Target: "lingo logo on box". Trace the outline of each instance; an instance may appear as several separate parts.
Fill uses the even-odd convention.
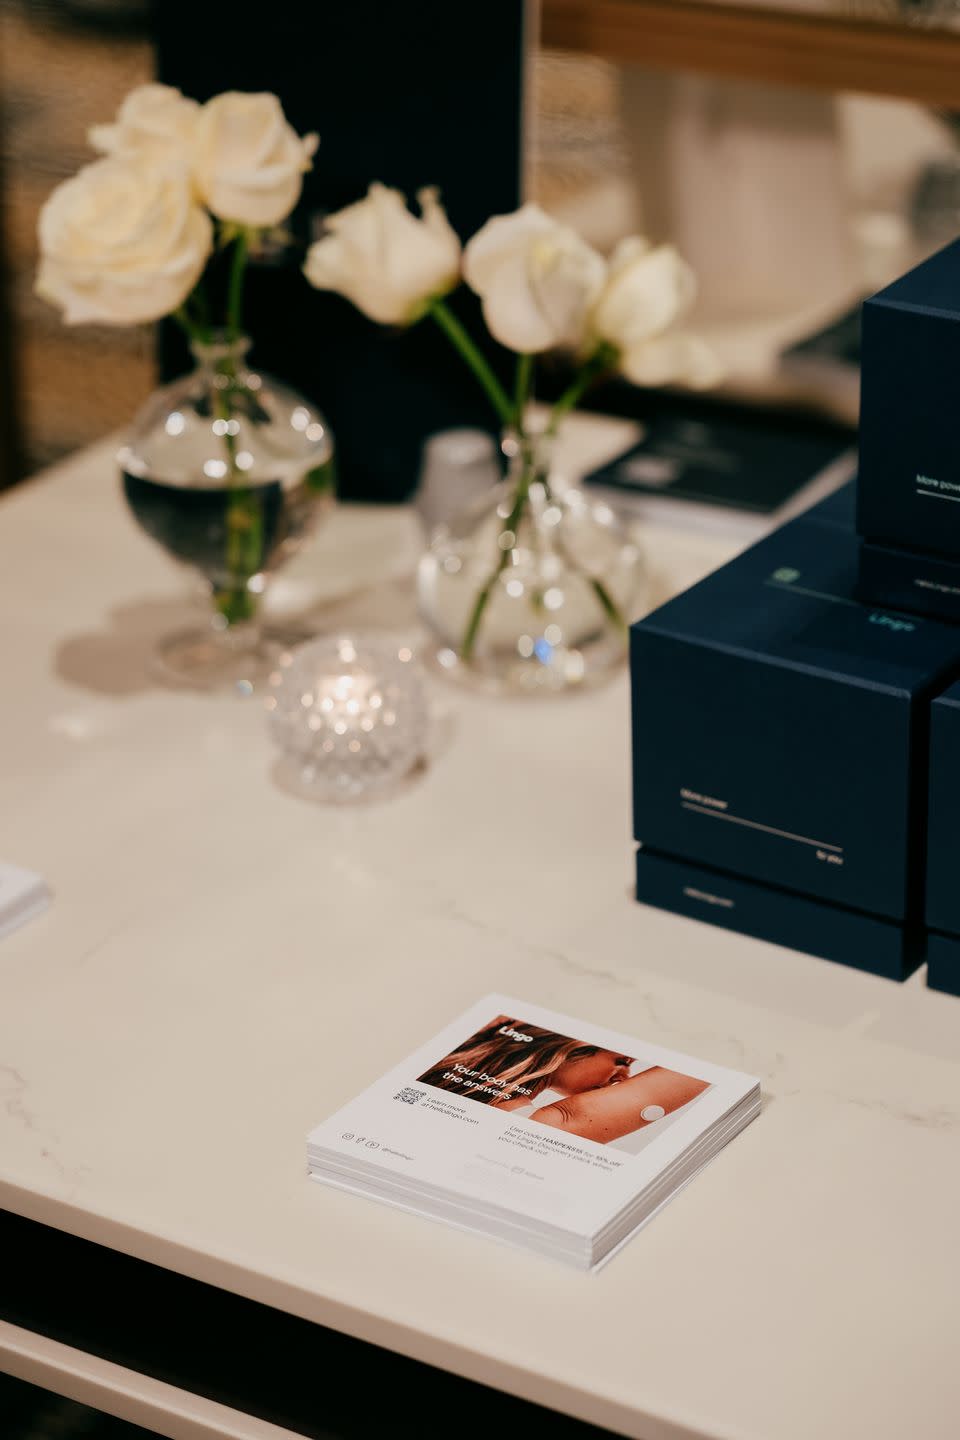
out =
[[[916,625],[904,619],[876,612],[872,612],[869,617],[869,623],[881,626],[890,630],[894,633],[913,633],[916,629]]]
[[[525,1042],[529,1042],[533,1039],[532,1035],[525,1034],[507,1026],[500,1026],[498,1032],[506,1037]]]

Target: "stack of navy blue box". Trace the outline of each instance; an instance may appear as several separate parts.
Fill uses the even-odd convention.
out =
[[[951,390],[960,375],[960,248],[959,241],[865,305],[861,462],[859,478],[632,627],[631,652],[637,898],[643,902],[896,979],[903,979],[928,957],[928,983],[960,995],[960,630],[960,541],[960,437]],[[900,495],[895,481],[903,465],[916,465],[915,483]],[[944,367],[930,400],[921,377],[938,363]],[[951,275],[958,305],[950,326],[945,316]],[[912,433],[924,452],[908,461]],[[940,556],[918,545],[937,538]]]
[[[871,602],[960,622],[960,427],[958,423],[958,376],[960,372],[960,241],[956,241],[867,301],[863,305],[859,483],[857,497],[857,529],[863,541],[860,559],[861,591]]]

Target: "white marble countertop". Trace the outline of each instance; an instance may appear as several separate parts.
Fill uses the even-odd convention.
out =
[[[134,529],[120,501],[108,449],[99,447],[0,503],[1,856],[43,872],[56,893],[50,912],[0,944],[0,1205],[644,1440],[949,1440],[956,1435],[960,1393],[956,1348],[960,1267],[960,1002],[924,990],[922,973],[903,986],[637,906],[631,898],[627,683],[563,702],[491,702],[436,688],[442,742],[427,772],[388,804],[336,809],[309,805],[278,788],[258,704],[156,689],[143,662],[145,647],[181,613],[180,578]],[[592,1277],[307,1182],[306,1130],[479,995],[499,988],[762,1076],[764,1114],[606,1268]],[[298,570],[300,584],[326,591],[331,614],[402,620],[412,611],[407,573],[415,539],[405,512],[342,509]],[[731,542],[649,531],[659,594],[693,580],[730,552]],[[377,573],[384,583],[353,601],[330,598]]]

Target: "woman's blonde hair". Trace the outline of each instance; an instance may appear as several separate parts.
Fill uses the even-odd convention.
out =
[[[476,1076],[455,1087],[457,1092],[480,1102],[494,1105],[521,1096],[526,1100],[533,1098],[549,1085],[552,1076],[564,1065],[573,1060],[597,1054],[602,1047],[585,1044],[514,1017],[501,1015],[420,1077],[420,1081],[444,1089],[453,1088],[444,1077],[458,1066],[467,1072],[476,1072]],[[528,1038],[515,1039],[517,1033]]]

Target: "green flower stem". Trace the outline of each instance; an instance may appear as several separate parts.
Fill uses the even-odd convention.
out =
[[[629,628],[628,623],[613,599],[603,581],[596,577],[590,577],[590,583],[606,615],[613,625],[623,634],[627,634]]]
[[[230,578],[227,588],[215,594],[215,604],[229,624],[253,620],[256,609],[256,597],[250,592],[247,581],[261,568],[263,553],[263,517],[258,499],[241,478],[236,462],[236,438],[228,429],[223,437],[229,470],[228,475],[229,498],[226,519],[226,567]],[[215,390],[215,401],[218,418],[228,424],[232,418],[231,393],[236,380],[231,359],[219,373],[228,375],[229,385]]]
[[[249,232],[244,228],[239,228],[234,241],[228,288],[227,313],[227,327],[229,339],[234,342],[239,338],[242,321],[242,306],[244,278],[249,246]]]
[[[223,437],[227,457],[229,498],[226,519],[226,566],[229,577],[228,586],[215,594],[215,604],[230,625],[253,620],[258,601],[248,588],[248,581],[261,568],[263,557],[263,516],[257,497],[244,483],[236,463],[236,438],[228,428]],[[235,345],[241,334],[243,289],[250,239],[249,230],[242,228],[235,234],[228,281],[226,327],[228,341]],[[233,417],[232,394],[237,382],[235,361],[232,355],[221,360],[218,369],[229,383],[215,389],[215,404],[218,418],[229,424]]]
[[[566,547],[558,542],[557,547],[571,570],[575,573],[583,574],[588,581],[607,618],[625,637],[628,633],[629,626],[627,621],[603,580],[597,576],[585,572],[575,560]]]
[[[189,309],[192,303],[194,313],[192,322],[202,340],[209,343],[210,335],[210,328],[209,307],[207,294],[201,278],[185,303]]]
[[[468,663],[472,660],[479,628],[497,582],[509,563],[511,554],[527,502],[530,488],[536,472],[530,456],[525,461],[515,494],[513,507],[498,537],[498,542],[509,536],[511,542],[504,548],[501,544],[501,551],[497,563],[476,597],[461,643],[461,658]]]
[[[517,362],[514,410],[516,427],[522,434],[525,409],[531,393],[534,357],[530,354],[519,354]]]
[[[213,599],[216,608],[229,625],[254,620],[258,599],[248,588],[248,580],[260,570],[263,560],[263,516],[258,498],[244,482],[236,461],[236,438],[227,427],[222,437],[228,466],[225,563],[228,576],[227,587],[214,589]],[[241,330],[243,284],[249,244],[249,233],[242,229],[235,238],[229,281],[226,324],[227,340],[235,345]],[[172,316],[192,342],[209,343],[211,338],[206,309],[206,298],[199,284]],[[238,381],[234,358],[231,354],[218,361],[217,371],[228,383],[214,388],[213,401],[216,417],[228,426],[233,417],[232,394]]]
[[[524,353],[518,357],[514,407],[514,423],[518,431],[523,463],[511,511],[498,537],[501,548],[497,563],[475,599],[460,647],[461,657],[467,664],[472,659],[479,630],[495,586],[509,562],[526,506],[530,488],[536,473],[533,451],[523,433],[522,422],[530,394],[533,375],[533,356]],[[505,535],[511,536],[510,542],[505,549],[501,543]]]
[[[524,433],[523,420],[530,394],[533,374],[533,357],[527,353],[518,356],[514,398],[512,402],[484,357],[458,319],[442,299],[436,298],[430,302],[427,310],[466,362],[485,391],[503,424],[517,429],[522,448],[523,462],[510,513],[498,535],[500,553],[491,572],[477,594],[466,625],[460,647],[460,657],[466,664],[472,661],[480,629],[496,585],[508,565],[528,503],[530,489],[537,474],[533,451]],[[550,413],[546,435],[554,435],[563,417],[573,409],[592,385],[616,368],[617,352],[604,343],[588,360],[572,384],[554,405]],[[591,575],[589,581],[606,616],[619,629],[625,633],[627,625],[604,582]]]
[[[507,426],[516,424],[516,409],[486,359],[459,320],[442,299],[438,297],[430,300],[427,311],[440,327],[468,365],[485,391],[503,424]]]
[[[188,310],[190,296],[186,301],[169,316],[176,322],[190,341],[202,339],[196,325]]]
[[[580,401],[589,388],[610,373],[616,369],[617,354],[613,347],[604,344],[592,355],[568,389],[552,407],[546,433],[554,435],[560,422]]]

